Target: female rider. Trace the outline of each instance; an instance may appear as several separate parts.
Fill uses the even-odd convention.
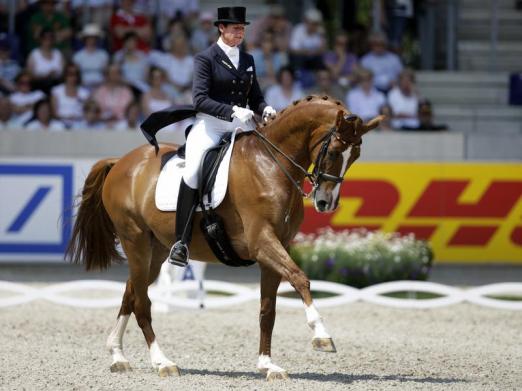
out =
[[[213,23],[218,27],[220,36],[217,42],[194,57],[193,100],[194,108],[197,112],[194,125],[187,138],[186,145],[186,159],[178,197],[176,213],[176,241],[170,251],[169,262],[179,266],[186,266],[188,262],[188,246],[191,236],[193,207],[197,201],[198,193],[198,170],[205,151],[218,144],[224,133],[240,128],[244,131],[254,129],[253,117],[254,113],[260,114],[265,122],[276,115],[275,110],[266,104],[256,78],[254,61],[252,56],[240,50],[239,46],[244,39],[245,27],[249,22],[245,21],[246,7],[220,7],[218,11],[218,19]]]

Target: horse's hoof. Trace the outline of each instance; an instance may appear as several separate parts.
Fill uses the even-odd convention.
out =
[[[332,338],[314,338],[312,341],[313,349],[317,351],[328,352],[335,353],[336,349],[333,341]]]
[[[110,371],[114,373],[117,372],[123,373],[124,372],[132,371],[132,369],[129,362],[125,361],[121,361],[119,362],[115,362],[111,365],[110,370]]]
[[[180,371],[177,365],[166,365],[168,366],[160,367],[158,371],[160,377],[178,376],[182,376],[181,375]]]
[[[266,380],[269,382],[277,380],[285,380],[289,378],[288,373],[285,371],[268,371],[267,373]]]

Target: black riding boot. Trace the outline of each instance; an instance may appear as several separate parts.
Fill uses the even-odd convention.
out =
[[[180,185],[177,204],[175,229],[176,233],[176,241],[170,250],[169,259],[168,259],[171,264],[184,267],[188,264],[188,246],[191,240],[192,226],[192,218],[198,202],[198,189],[193,189],[186,184],[182,178]]]

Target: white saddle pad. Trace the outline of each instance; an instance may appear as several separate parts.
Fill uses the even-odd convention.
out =
[[[155,199],[157,208],[162,211],[176,211],[178,193],[185,161],[174,154],[163,167],[159,176],[156,188]],[[225,155],[218,169],[216,180],[211,195],[212,202],[210,204],[206,196],[204,201],[206,207],[210,207],[215,208],[220,205],[224,198],[226,193],[228,181],[229,167],[236,133],[234,130],[231,140],[231,145]],[[201,207],[198,207],[197,211],[201,211]]]

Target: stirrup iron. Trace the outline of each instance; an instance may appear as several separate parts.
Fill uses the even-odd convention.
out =
[[[185,267],[188,265],[188,261],[189,253],[188,246],[184,243],[178,240],[172,247],[169,254],[168,261],[171,264],[176,266]]]

